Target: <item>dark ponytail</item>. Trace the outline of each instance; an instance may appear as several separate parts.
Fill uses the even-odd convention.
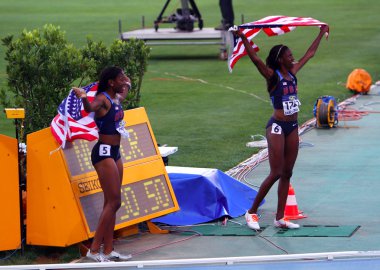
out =
[[[124,70],[119,67],[115,66],[111,66],[104,69],[103,69],[99,77],[99,81],[97,93],[98,94],[107,90],[109,86],[108,84],[109,80],[114,80],[117,76],[123,72],[123,71]]]

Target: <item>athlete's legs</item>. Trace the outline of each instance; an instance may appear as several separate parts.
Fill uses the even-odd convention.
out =
[[[276,220],[279,220],[283,218],[289,189],[289,185],[295,163],[297,158],[299,146],[299,140],[298,129],[294,129],[285,139],[284,154],[284,158],[283,167],[280,180],[279,179],[278,192],[278,203],[277,207]]]
[[[258,208],[260,204],[267,194],[273,185],[280,177],[283,169],[284,157],[284,141],[285,141],[283,133],[279,134],[273,134],[271,126],[266,129],[266,136],[268,144],[268,152],[270,169],[270,173],[263,182],[260,187],[257,195],[254,201],[252,206],[248,212],[252,214],[253,213],[257,213]]]
[[[116,163],[119,174],[120,185],[122,184],[123,178],[123,165],[121,157],[120,159],[116,161]]]
[[[113,219],[111,220],[109,225],[108,226],[113,229],[112,230],[108,230],[106,234],[104,236],[104,254],[109,254],[113,249],[113,239],[115,223],[115,218]],[[120,184],[119,188],[118,188],[120,195],[121,193],[120,188],[121,188],[123,173],[123,164],[121,158],[120,159],[116,161],[116,165],[118,173],[119,178],[118,180]],[[115,217],[116,217],[116,211],[115,213]],[[106,245],[106,241],[108,242]]]
[[[91,252],[98,252],[102,243],[104,243],[104,250],[111,252],[113,248],[113,236],[116,214],[116,213],[120,206],[121,202],[121,194],[120,190],[121,184],[118,166],[112,158],[108,158],[99,162],[94,165],[96,171],[103,191],[104,197],[104,205],[103,210],[100,216],[94,238],[91,247]]]

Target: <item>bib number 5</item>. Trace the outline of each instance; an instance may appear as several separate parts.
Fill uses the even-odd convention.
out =
[[[99,147],[99,156],[111,156],[111,146],[109,145],[101,144]]]

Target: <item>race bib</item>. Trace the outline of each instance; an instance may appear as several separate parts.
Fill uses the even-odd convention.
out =
[[[273,122],[272,127],[271,133],[274,134],[280,135],[282,134],[282,130],[281,126],[275,123],[274,124]]]
[[[122,137],[127,138],[129,138],[129,133],[125,128],[126,123],[124,122],[126,121],[122,120],[116,123],[116,129]]]
[[[302,103],[298,100],[297,95],[291,95],[287,96],[283,96],[282,101],[284,113],[286,115],[291,115],[300,111],[299,107],[301,104]]]
[[[109,145],[104,144],[100,144],[99,147],[99,156],[111,156],[111,146]]]

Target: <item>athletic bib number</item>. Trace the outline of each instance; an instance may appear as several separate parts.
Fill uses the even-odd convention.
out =
[[[296,95],[291,95],[293,96],[283,96],[283,102],[282,100],[284,113],[286,115],[291,115],[300,111],[299,107],[301,104]]]
[[[274,134],[280,135],[282,134],[282,130],[281,126],[277,125],[279,124],[274,123],[273,122],[272,127],[271,133]]]
[[[99,156],[111,156],[111,147],[110,145],[100,144],[99,147]]]

